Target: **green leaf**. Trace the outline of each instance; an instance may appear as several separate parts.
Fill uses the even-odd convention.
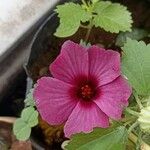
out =
[[[127,31],[131,31],[131,27],[132,21],[131,14],[127,9],[126,7],[121,5],[117,3],[112,3],[108,1],[104,2],[105,1],[101,1],[97,3],[96,4],[94,10],[98,15],[95,15],[94,21],[93,21],[95,26],[98,27],[100,27],[107,31],[109,31],[113,33],[118,33],[119,31],[123,31],[123,32]]]
[[[30,106],[35,106],[35,102],[33,98],[33,90],[32,88],[24,101],[25,103],[25,107]]]
[[[80,25],[80,22],[84,22],[89,21],[89,20],[92,16],[90,12],[88,12],[84,9],[78,4],[76,4],[71,2],[69,3],[65,3],[67,4],[57,6],[56,12],[58,13],[58,17],[60,18],[60,23],[59,27],[58,27],[56,32],[55,35],[59,37],[67,37],[73,35],[78,29]]]
[[[70,150],[74,149],[79,150],[83,150],[87,149],[91,150],[103,150],[106,148],[102,149],[101,148],[102,145],[101,141],[102,139],[104,146],[110,140],[111,143],[116,146],[116,143],[120,140],[126,137],[126,132],[125,128],[121,127],[122,128],[117,128],[117,130],[114,130],[114,127],[112,127],[105,129],[99,128],[95,128],[94,131],[88,134],[81,133],[74,135],[71,139],[69,143],[65,148],[67,149],[65,150]],[[109,135],[112,138],[114,139],[109,139]],[[115,135],[115,140],[114,138]],[[107,149],[110,150],[112,149]],[[108,137],[108,141],[107,139]],[[120,145],[122,145],[121,143]],[[117,150],[116,148],[115,150]],[[120,148],[119,150],[121,150]]]
[[[100,1],[98,0],[91,0],[94,5],[96,3]]]
[[[35,107],[28,107],[24,109],[21,114],[21,118],[17,119],[15,123],[14,122],[13,131],[16,136],[18,140],[27,140],[29,137],[31,132],[31,128],[37,125],[38,123],[38,112],[33,108]]]
[[[16,137],[18,140],[22,140],[22,141],[26,140],[30,137],[31,131],[31,129],[25,121],[24,123],[24,120],[20,118],[16,120],[13,127],[13,131],[16,136]]]
[[[124,75],[128,78],[129,82],[139,95],[146,96],[150,95],[150,44],[148,45],[147,45],[142,41],[139,42],[135,40],[127,39],[127,42],[122,49],[124,53],[122,59],[122,71]]]
[[[148,36],[149,34],[149,32],[143,29],[133,28],[134,29],[130,32],[123,32],[119,33],[118,37],[117,35],[116,44],[117,46],[121,47],[125,44],[123,43],[126,43],[127,38],[129,38],[135,40],[139,40],[143,39],[143,38]]]
[[[38,123],[38,112],[32,107],[28,107],[24,109],[21,114],[21,118],[27,123],[29,127],[33,127],[37,125]]]

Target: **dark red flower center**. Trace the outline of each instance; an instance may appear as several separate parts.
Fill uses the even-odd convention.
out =
[[[99,96],[99,88],[97,88],[97,82],[94,77],[92,77],[90,76],[89,78],[85,76],[77,76],[79,77],[75,78],[75,81],[74,81],[76,85],[75,88],[72,89],[73,92],[70,93],[74,93],[73,96],[77,96],[77,98],[79,98],[81,100],[88,101],[92,101],[93,99],[94,98],[98,96]]]
[[[92,98],[94,94],[94,90],[91,88],[93,87],[91,87],[87,84],[83,86],[82,86],[80,90],[81,93],[80,93],[83,99],[91,99]]]
[[[94,86],[90,84],[87,83],[83,85],[79,87],[79,88],[77,92],[78,97],[86,101],[88,101],[92,100],[93,96],[94,98],[96,94],[96,90]]]

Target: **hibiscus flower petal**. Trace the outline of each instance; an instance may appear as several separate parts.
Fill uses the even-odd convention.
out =
[[[72,85],[66,83],[57,79],[56,79],[49,77],[41,77],[43,78],[39,79],[36,86],[33,94],[36,104],[36,106],[42,118],[50,124],[60,124],[66,121],[68,117],[71,113],[74,107],[76,106],[77,102],[76,100],[72,99],[72,98],[70,94],[70,90],[72,87]]]
[[[63,44],[60,55],[56,58],[56,59],[50,66],[50,70],[53,76],[54,77],[68,83],[75,84],[75,80],[77,76],[87,76],[88,72],[88,54],[86,48],[85,48],[80,45],[70,41],[67,41]]]
[[[128,105],[128,100],[130,96],[132,91],[131,88],[127,82],[124,78],[120,76],[112,82],[106,85],[100,87],[100,97],[95,100],[94,101],[104,113],[108,115],[111,118],[116,119],[120,119],[122,114],[123,109]]]
[[[94,127],[100,127],[105,128],[109,126],[109,119],[106,114],[103,113],[97,105],[93,102],[81,102],[80,100],[76,106],[69,117],[64,127],[65,136],[68,137],[69,137],[73,134],[83,132],[87,133],[92,131]]]
[[[99,86],[100,85],[104,85],[112,81],[117,78],[120,74],[120,57],[119,53],[111,50],[106,50],[102,48],[100,48],[96,46],[91,46],[88,51],[89,55],[89,74],[90,76],[94,76],[98,81]]]

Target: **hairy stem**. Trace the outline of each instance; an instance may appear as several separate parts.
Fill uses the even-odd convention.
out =
[[[132,115],[136,116],[137,118],[139,115],[139,113],[130,109],[131,108],[126,108],[126,110],[125,111]]]
[[[131,133],[129,135],[129,139],[134,143],[136,144],[138,140],[137,136],[135,134]],[[140,146],[141,150],[150,150],[150,146],[143,141],[141,141],[141,145]]]
[[[128,130],[128,133],[132,132],[133,129],[138,126],[138,122],[137,121],[131,125]]]
[[[140,109],[144,108],[143,107],[143,106],[136,92],[133,93],[136,101]]]
[[[89,25],[88,24],[88,29],[85,37],[85,41],[88,42],[89,37],[93,26],[92,24],[92,20],[91,18]]]
[[[85,37],[85,41],[88,42],[89,36],[92,28],[89,28],[87,32]]]
[[[137,136],[138,139],[137,140],[136,149],[139,150],[141,146],[142,140],[142,136],[141,138],[142,134],[142,131],[140,130],[138,134],[138,138]]]

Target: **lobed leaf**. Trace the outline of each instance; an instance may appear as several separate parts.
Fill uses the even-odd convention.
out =
[[[31,128],[37,125],[38,123],[38,112],[33,108],[35,107],[28,107],[24,109],[21,114],[21,118],[17,119],[14,124],[13,127],[13,131],[16,136],[17,139],[19,140],[23,140],[23,141],[28,139],[30,136],[31,132]]]
[[[21,118],[26,122],[27,122],[30,127],[33,127],[37,125],[38,123],[38,112],[32,107],[28,107],[24,109],[21,114]]]
[[[84,9],[78,4],[76,4],[71,2],[69,3],[65,3],[67,4],[57,6],[56,12],[58,13],[58,17],[60,18],[60,23],[59,27],[58,27],[56,32],[55,35],[59,37],[65,37],[73,35],[78,29],[80,25],[81,22],[84,22],[89,21],[89,20],[92,16],[90,12],[88,12]]]
[[[74,135],[71,139],[69,143],[65,148],[68,150],[76,149],[77,150],[96,150],[105,150],[103,149],[112,150],[124,150],[125,148],[127,137],[127,132],[125,128],[124,127],[120,127],[115,130],[114,131],[114,127],[113,127],[105,129],[99,128],[94,129],[94,131],[88,134],[81,133],[79,134]]]
[[[142,41],[139,42],[135,40],[132,40],[128,38],[126,43],[122,49],[123,49],[122,65],[122,71],[124,75],[128,78],[129,82],[139,95],[146,96],[150,95],[150,44],[147,45]]]
[[[23,119],[20,118],[16,120],[13,127],[13,131],[16,136],[16,138],[19,140],[23,140],[21,141],[27,140],[30,136],[31,132],[31,128],[30,127]]]
[[[96,4],[94,10],[95,13],[97,13],[97,15],[95,15],[93,22],[96,27],[100,27],[107,31],[109,31],[113,33],[119,33],[119,31],[123,31],[123,32],[127,31],[131,31],[131,27],[132,21],[131,14],[127,9],[125,6],[121,5],[118,3],[112,3],[108,1],[101,1],[97,3]]]

